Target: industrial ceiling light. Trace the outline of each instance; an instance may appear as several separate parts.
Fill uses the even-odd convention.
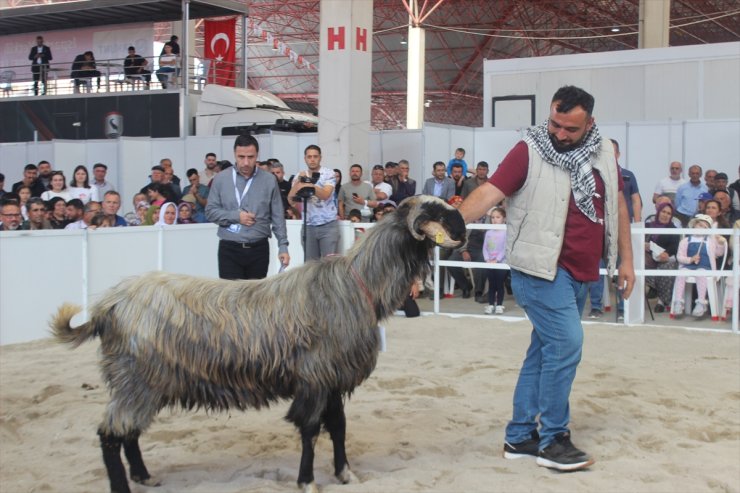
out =
[[[407,40],[405,36],[402,36],[400,43],[402,45],[407,45]]]
[[[620,32],[622,30],[618,27],[613,27],[612,29],[611,27],[611,32],[616,33]]]

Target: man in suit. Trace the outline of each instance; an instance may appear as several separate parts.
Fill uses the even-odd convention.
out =
[[[28,59],[32,61],[33,87],[34,95],[38,95],[38,84],[40,80],[43,85],[43,90],[42,95],[45,95],[47,91],[47,78],[49,66],[49,63],[52,59],[52,54],[50,48],[44,44],[44,40],[42,36],[37,36],[36,41],[36,45],[31,48]]]
[[[455,182],[450,178],[446,176],[446,166],[443,162],[439,161],[434,163],[433,168],[432,178],[427,179],[422,190],[422,194],[427,195],[433,195],[447,202],[455,193]]]

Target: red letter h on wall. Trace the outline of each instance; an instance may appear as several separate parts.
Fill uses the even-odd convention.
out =
[[[364,29],[357,26],[356,31],[356,51],[367,51],[367,29]]]
[[[335,45],[338,45],[338,50],[345,50],[345,27],[340,25],[335,32],[335,28],[331,27],[328,28],[328,38],[327,36],[328,50],[335,50]]]

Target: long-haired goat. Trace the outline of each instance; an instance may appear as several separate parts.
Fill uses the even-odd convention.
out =
[[[345,256],[326,258],[260,281],[213,280],[156,272],[128,279],[113,287],[91,309],[89,322],[73,330],[69,321],[81,309],[71,305],[63,305],[50,323],[57,340],[76,345],[96,336],[101,338],[101,370],[112,395],[98,432],[112,492],[130,492],[120,452],[123,445],[132,480],[149,485],[159,484],[147,473],[137,441],[163,407],[204,407],[209,410],[259,408],[280,399],[294,399],[286,417],[299,429],[303,447],[297,484],[307,492],[317,491],[313,475],[314,443],[323,423],[333,442],[335,475],[344,483],[357,480],[349,468],[345,450],[345,419],[343,398],[368,377],[375,367],[380,341],[377,325],[403,303],[414,280],[428,269],[428,253],[435,244],[454,248],[465,240],[465,225],[459,212],[435,197],[417,196],[405,200],[394,213],[374,227]]]

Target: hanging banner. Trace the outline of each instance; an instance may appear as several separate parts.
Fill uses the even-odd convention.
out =
[[[281,55],[286,57],[299,68],[305,68],[314,70],[318,70],[318,68],[292,49],[289,45],[275,37],[272,33],[262,28],[262,26],[251,17],[248,20],[248,25],[251,35],[258,37],[265,41],[267,45],[271,47]]]
[[[236,38],[235,34],[236,18],[224,20],[204,20],[205,41],[204,46],[205,50],[205,58],[210,61],[210,67],[207,75],[209,83],[214,83],[220,85],[234,87],[236,78]]]

